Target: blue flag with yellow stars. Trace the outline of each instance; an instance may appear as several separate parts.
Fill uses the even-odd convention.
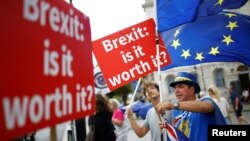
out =
[[[218,13],[225,9],[235,9],[239,8],[245,4],[248,0],[201,0],[201,2],[197,10],[197,12],[196,17],[205,16],[213,15]]]
[[[171,29],[184,23],[189,22],[196,20],[197,17],[215,15],[213,14],[217,14],[220,12],[225,9],[234,9],[239,8],[245,4],[248,0],[157,0],[157,11],[158,31],[160,32]]]
[[[250,17],[248,16],[235,13],[224,12],[211,16],[198,18],[195,22],[187,23],[167,31],[162,32],[160,33],[166,47],[170,55],[172,62],[173,63],[161,69],[166,70],[175,67],[193,65],[201,63],[212,62],[241,62],[246,65],[250,66]]]

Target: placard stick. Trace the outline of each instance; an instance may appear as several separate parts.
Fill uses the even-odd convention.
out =
[[[136,93],[141,81],[141,79],[140,77],[138,81],[135,89],[130,102],[129,107],[131,107],[135,97]]]
[[[51,127],[50,128],[50,141],[57,141],[57,136],[56,129],[56,125]]]
[[[152,95],[149,95],[146,93],[149,98],[149,100],[152,104],[155,110],[158,117],[160,121],[161,123],[162,121],[162,119],[159,113],[156,108],[156,105],[154,101],[151,96]]]

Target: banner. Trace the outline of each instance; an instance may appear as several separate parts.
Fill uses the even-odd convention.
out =
[[[1,36],[0,41],[1,46],[0,51],[0,64],[1,68],[0,79],[1,77],[0,98],[1,102],[0,109],[0,122],[2,129],[0,135],[2,140],[8,140],[12,138],[18,137],[38,129],[54,125],[63,122],[83,117],[94,113],[94,89],[93,74],[92,49],[89,18],[69,4],[64,1],[44,0],[10,0],[2,1],[0,8],[0,13],[1,21],[0,32]]]
[[[99,66],[95,66],[94,69],[94,79],[95,93],[98,94],[106,94],[110,92],[109,88],[108,88],[103,75],[101,71]]]
[[[157,70],[157,60],[156,43],[156,39],[155,24],[153,18],[147,20],[112,34],[94,41],[93,42],[93,51],[99,65],[101,69],[106,82],[110,90],[113,90],[122,86],[130,82]],[[161,46],[159,55],[160,57],[160,65],[165,66],[171,63],[171,61],[165,47]]]

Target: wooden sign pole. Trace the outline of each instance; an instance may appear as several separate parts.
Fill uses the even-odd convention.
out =
[[[56,129],[56,125],[51,127],[50,128],[50,141],[57,141],[57,136]]]

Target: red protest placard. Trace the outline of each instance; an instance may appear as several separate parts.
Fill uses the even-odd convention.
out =
[[[94,113],[94,88],[93,75],[92,48],[89,18],[79,11],[64,1],[41,0],[9,0],[1,2],[0,11],[1,22],[0,31],[0,42],[1,46],[0,51],[0,64],[1,68],[0,79],[1,85],[0,89],[1,93],[0,98],[1,102],[0,109],[1,140],[8,140],[14,137],[21,136],[32,131],[59,123],[83,117]]]
[[[104,76],[106,82],[110,90],[113,90],[126,84],[132,81],[148,74],[156,70],[157,70],[157,60],[156,58],[157,54],[156,49],[156,45],[155,24],[153,19],[149,19],[142,22],[107,36],[94,41],[93,44],[93,51],[95,56]],[[165,47],[160,47],[160,61],[161,67],[171,63],[170,58]]]

